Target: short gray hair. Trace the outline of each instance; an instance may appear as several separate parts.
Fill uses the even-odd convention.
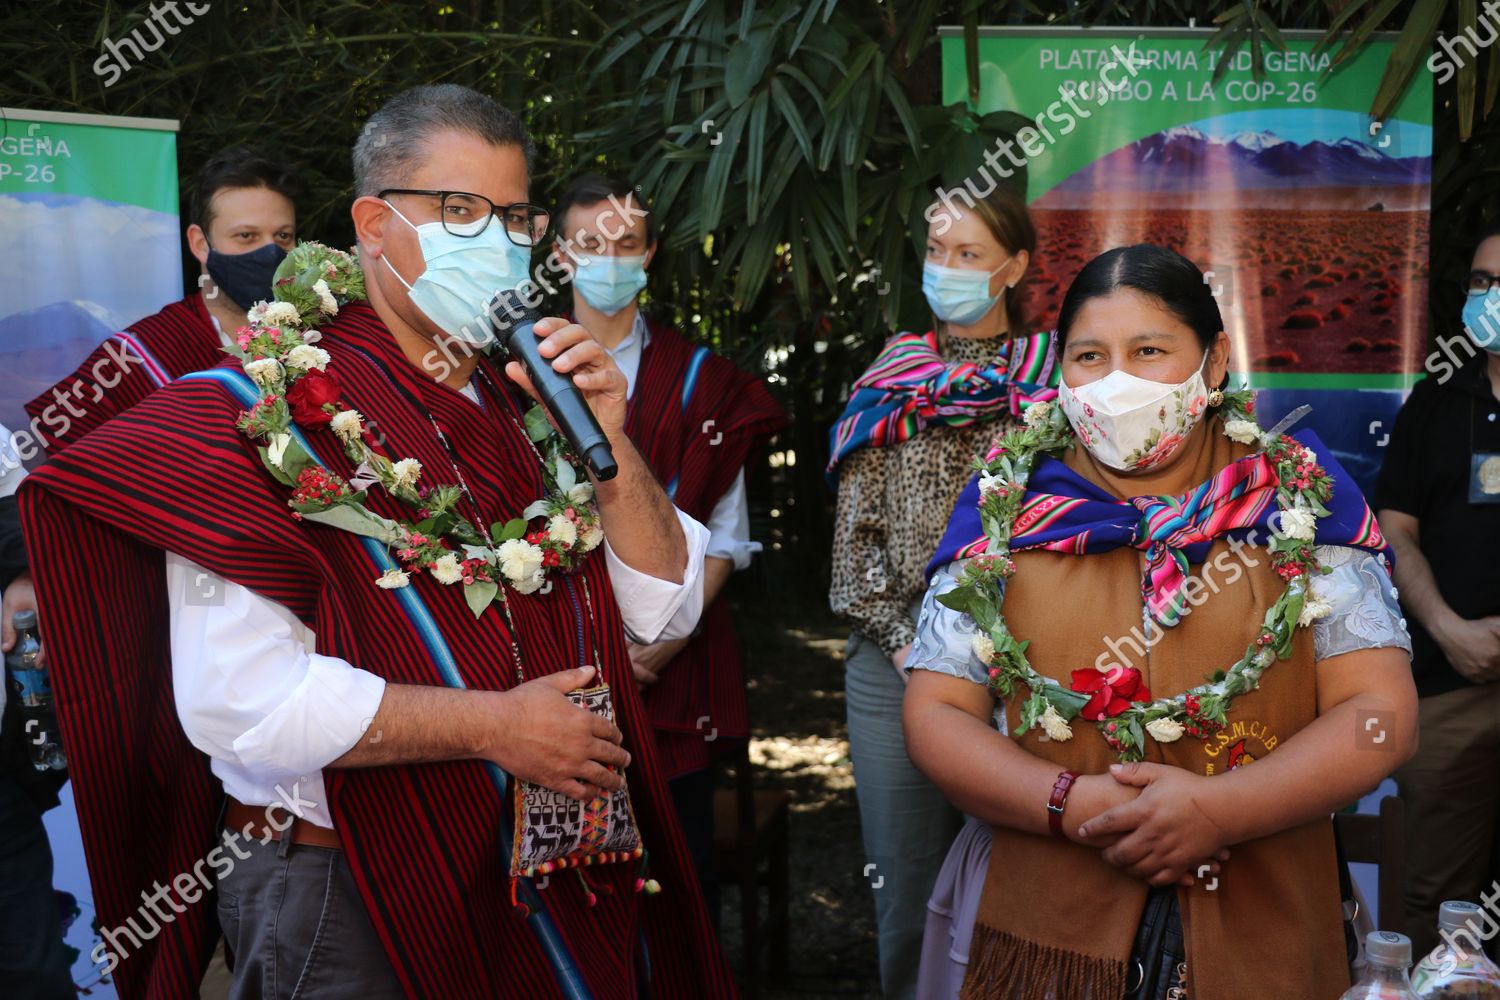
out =
[[[426,144],[434,134],[443,131],[457,131],[473,135],[495,146],[517,146],[522,150],[530,173],[535,155],[535,145],[520,118],[494,100],[470,88],[453,84],[414,86],[395,95],[369,118],[354,146],[352,158],[356,197],[377,194],[382,190],[406,185],[425,153]]]

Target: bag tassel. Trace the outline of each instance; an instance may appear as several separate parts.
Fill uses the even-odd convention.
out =
[[[650,897],[661,893],[661,885],[653,878],[648,878],[649,864],[649,857],[645,851],[641,850],[641,858],[635,883],[635,890],[638,894],[643,892]]]
[[[510,900],[514,910],[522,919],[526,919],[530,917],[532,913],[531,908],[524,902],[519,899],[518,895],[519,877],[513,876],[510,880]]]
[[[581,867],[573,869],[584,890],[589,907],[594,907],[598,901],[598,892],[609,894],[613,892],[613,887],[606,885],[598,885],[590,881]]]

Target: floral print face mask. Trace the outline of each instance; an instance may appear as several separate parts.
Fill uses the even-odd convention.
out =
[[[1060,383],[1058,401],[1082,443],[1097,460],[1118,471],[1139,471],[1157,466],[1175,452],[1206,412],[1208,395],[1201,366],[1187,380],[1175,385],[1148,380],[1118,369],[1101,379],[1074,389]]]

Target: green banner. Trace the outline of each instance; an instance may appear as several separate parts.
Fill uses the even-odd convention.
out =
[[[1360,131],[1388,155],[1427,155],[1431,154],[1432,75],[1420,72],[1389,121],[1374,130],[1367,111],[1395,41],[1383,38],[1373,39],[1359,55],[1326,80],[1320,78],[1333,64],[1330,52],[1312,53],[1318,33],[1283,32],[1289,51],[1267,51],[1263,78],[1254,78],[1249,50],[1237,51],[1219,81],[1212,80],[1222,53],[1203,49],[1210,31],[1147,29],[980,29],[978,113],[1009,109],[1038,121],[1038,135],[1030,148],[1046,151],[1027,160],[1030,172],[1029,198],[1036,199],[1107,151],[1169,128],[1236,112],[1344,112],[1364,127]],[[969,94],[961,31],[944,28],[941,36],[943,103],[967,102]]]
[[[961,209],[1000,183],[1024,177],[1039,244],[1027,277],[1027,306],[1034,328],[1050,329],[1071,281],[1088,261],[1112,247],[1147,242],[1176,249],[1199,265],[1216,298],[1233,350],[1232,367],[1255,389],[1269,389],[1268,408],[1315,403],[1311,424],[1368,486],[1401,394],[1403,390],[1423,371],[1427,340],[1428,252],[1432,154],[1432,76],[1420,71],[1392,117],[1377,123],[1367,112],[1395,42],[1379,36],[1334,73],[1330,52],[1314,52],[1318,33],[1286,32],[1287,51],[1266,51],[1262,72],[1254,71],[1249,50],[1237,51],[1215,80],[1222,52],[1204,49],[1210,31],[1167,29],[981,28],[978,45],[976,112],[1013,111],[1034,123],[983,149],[964,151],[963,177],[938,190],[940,203]],[[970,79],[961,29],[941,30],[944,102],[970,103]]]
[[[43,194],[83,196],[175,214],[178,208],[175,122],[45,113],[4,108],[0,129],[0,194]]]

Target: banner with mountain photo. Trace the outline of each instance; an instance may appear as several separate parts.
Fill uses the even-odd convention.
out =
[[[0,108],[0,342],[0,423],[10,430],[13,448],[28,465],[40,460],[23,405],[67,376],[108,336],[183,295],[176,147],[176,122]],[[62,804],[43,815],[54,859],[53,880],[78,989],[96,998],[115,997],[114,988],[89,955],[99,945],[88,878],[70,786],[63,787]],[[57,403],[59,416],[77,404],[64,393]]]
[[[1426,343],[1432,92],[1431,75],[1420,72],[1391,118],[1377,123],[1367,113],[1394,41],[1377,35],[1365,50],[1333,71],[1333,53],[1315,50],[1318,32],[1283,32],[1287,51],[1268,50],[1258,79],[1248,50],[1235,51],[1217,80],[1221,50],[1205,50],[1208,30],[983,28],[978,39],[978,112],[1015,111],[1036,125],[1019,131],[1014,147],[990,156],[963,183],[980,192],[1023,162],[1039,243],[1029,282],[1031,314],[1039,328],[1052,327],[1065,289],[1085,262],[1112,247],[1145,241],[1170,246],[1197,262],[1216,293],[1233,346],[1234,376],[1261,390],[1262,409],[1269,421],[1305,401],[1314,407],[1303,423],[1317,431],[1366,490],[1372,488],[1382,449],[1404,393],[1422,372]],[[971,96],[961,29],[942,29],[944,103],[967,102]]]

